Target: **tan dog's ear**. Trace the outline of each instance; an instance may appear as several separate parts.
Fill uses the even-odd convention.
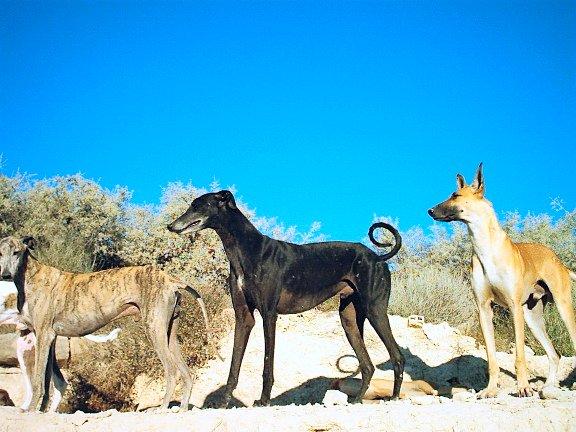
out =
[[[33,250],[35,249],[36,245],[36,240],[31,236],[27,236],[22,238],[22,242],[26,245],[28,249]]]
[[[461,174],[457,174],[456,178],[457,188],[458,190],[463,188],[466,186],[466,182],[464,178]]]
[[[478,167],[473,183],[469,186],[477,190],[474,192],[482,197],[483,197],[485,188],[484,187],[483,165],[482,161]]]

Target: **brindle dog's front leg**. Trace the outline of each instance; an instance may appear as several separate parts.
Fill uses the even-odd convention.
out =
[[[34,374],[32,378],[32,399],[27,411],[33,411],[37,409],[40,402],[43,398],[45,382],[51,377],[46,375],[52,373],[52,369],[48,370],[49,362],[49,357],[51,353],[52,345],[55,341],[56,336],[53,330],[50,328],[36,335],[37,343],[35,354],[35,361]]]
[[[250,333],[255,323],[253,314],[254,308],[249,306],[243,292],[239,287],[234,276],[230,275],[229,279],[232,301],[235,313],[235,320],[234,343],[231,364],[227,383],[221,406],[226,407],[230,401],[232,394],[238,383],[238,378],[244,354]]]
[[[263,374],[263,387],[260,399],[254,402],[254,406],[267,406],[270,402],[271,391],[274,381],[274,374],[273,370],[274,366],[274,361],[275,339],[277,314],[274,312],[263,313],[263,324],[265,347],[265,352]]]

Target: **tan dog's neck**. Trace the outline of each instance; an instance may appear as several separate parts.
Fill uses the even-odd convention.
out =
[[[474,219],[466,222],[475,254],[483,261],[493,256],[495,250],[501,250],[506,244],[509,239],[507,235],[500,225],[492,206],[488,206],[480,213],[476,214]]]

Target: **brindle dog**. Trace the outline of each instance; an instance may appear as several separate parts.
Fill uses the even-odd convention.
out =
[[[191,287],[153,266],[128,267],[81,274],[66,272],[41,263],[30,254],[36,242],[29,236],[21,240],[14,237],[7,237],[0,240],[0,279],[14,281],[18,290],[17,307],[21,315],[21,321],[36,333],[37,343],[33,381],[33,395],[29,410],[36,410],[42,399],[41,411],[46,406],[48,398],[44,386],[48,387],[55,362],[54,348],[56,336],[76,337],[92,333],[119,317],[141,313],[147,335],[159,357],[164,368],[167,385],[162,407],[167,408],[175,389],[178,373],[183,378],[184,386],[180,409],[187,410],[193,382],[192,376],[182,356],[176,335],[180,306],[180,289],[190,292],[199,303],[208,329],[208,321],[204,303],[198,293]]]

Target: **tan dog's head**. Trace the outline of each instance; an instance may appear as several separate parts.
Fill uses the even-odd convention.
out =
[[[457,188],[448,199],[438,204],[429,210],[428,213],[434,220],[447,222],[456,221],[461,221],[467,223],[473,222],[477,217],[491,207],[491,203],[484,198],[485,187],[484,182],[484,177],[482,171],[482,163],[480,163],[476,173],[474,181],[468,186],[462,174],[457,174],[456,178]]]
[[[0,279],[6,281],[13,281],[15,276],[22,267],[26,260],[28,255],[28,251],[34,249],[35,241],[33,237],[25,237],[21,239],[11,236],[0,239]]]

